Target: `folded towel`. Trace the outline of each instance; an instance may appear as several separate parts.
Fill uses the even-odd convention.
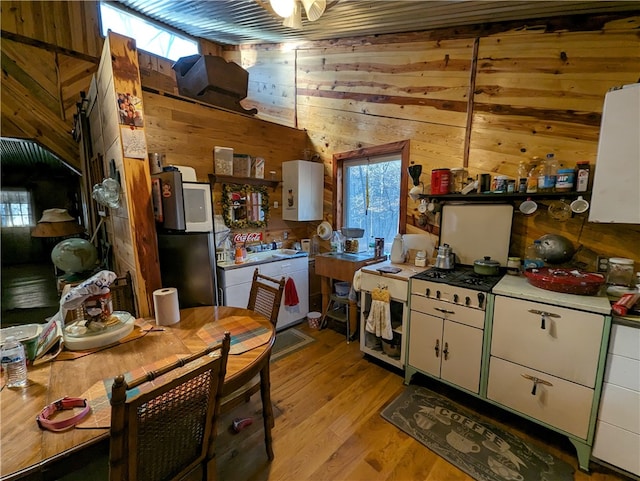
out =
[[[295,284],[293,278],[289,277],[287,281],[286,281],[284,293],[285,299],[285,306],[295,306],[299,304],[299,300]]]

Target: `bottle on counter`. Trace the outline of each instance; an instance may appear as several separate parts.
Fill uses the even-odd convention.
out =
[[[553,153],[548,153],[545,160],[541,165],[538,171],[538,192],[552,192],[555,187],[557,172],[558,169],[557,162]]]
[[[536,156],[532,158],[531,163],[527,166],[528,170],[527,178],[526,193],[538,193],[538,174],[539,168],[542,162],[539,157]]]
[[[26,357],[24,347],[13,335],[6,338],[1,353],[1,360],[2,368],[5,372],[6,386],[10,388],[13,387],[24,387],[28,384],[27,376]]]
[[[588,161],[581,161],[576,164],[576,179],[575,183],[577,192],[584,192],[588,191],[590,170],[590,165]]]
[[[516,192],[523,193],[527,192],[528,174],[527,163],[521,160],[518,167],[517,175],[516,188]]]
[[[541,240],[535,240],[534,243],[528,246],[525,251],[524,267],[525,269],[532,268],[539,268],[544,266],[544,261],[541,256]]]

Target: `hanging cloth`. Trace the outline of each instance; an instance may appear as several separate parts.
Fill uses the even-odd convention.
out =
[[[289,277],[287,281],[286,281],[284,293],[285,299],[285,306],[295,306],[299,304],[299,300],[296,287],[293,278]]]
[[[369,332],[374,334],[378,337],[388,340],[393,340],[393,333],[391,324],[390,303],[390,294],[386,288],[377,288],[372,291],[372,300],[369,315],[367,319],[365,329]]]

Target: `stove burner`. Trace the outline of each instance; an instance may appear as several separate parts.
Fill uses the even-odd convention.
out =
[[[490,292],[493,287],[501,280],[502,274],[495,276],[484,276],[475,273],[472,267],[466,266],[457,266],[452,270],[445,270],[434,268],[429,269],[412,277],[413,278],[430,281],[444,283],[454,286],[472,288],[481,291]]]

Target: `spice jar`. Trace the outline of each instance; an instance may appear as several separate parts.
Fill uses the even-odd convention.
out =
[[[633,285],[634,277],[634,262],[632,259],[622,258],[610,258],[607,273],[607,284],[630,287]]]
[[[521,261],[520,257],[508,257],[507,264],[507,274],[514,275],[519,275],[520,273]]]

